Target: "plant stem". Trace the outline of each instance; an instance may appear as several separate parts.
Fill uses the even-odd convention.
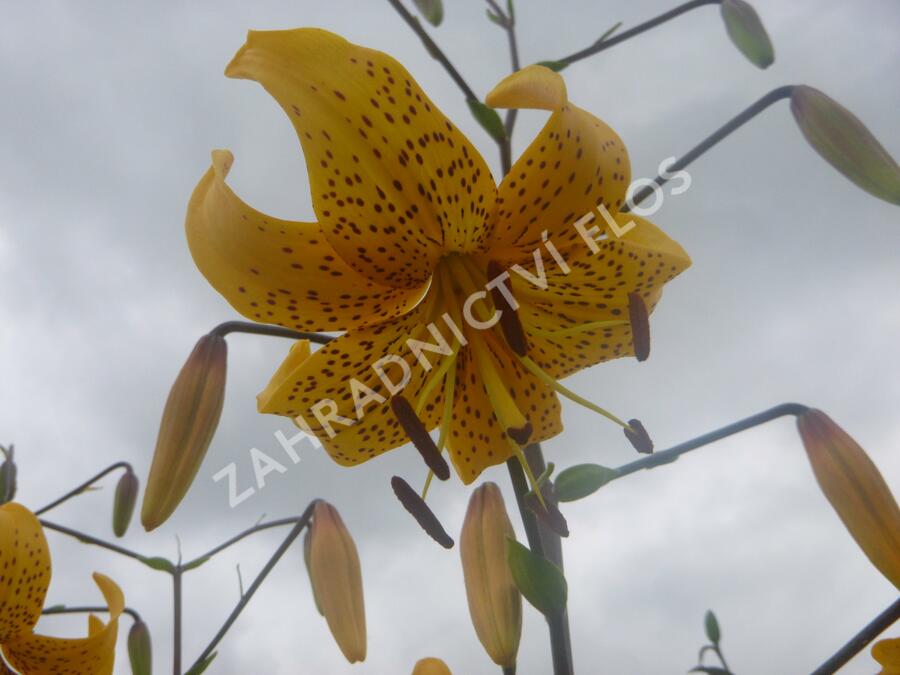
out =
[[[791,96],[795,85],[787,85],[772,90],[729,121],[685,154],[666,169],[665,175],[661,174],[654,181],[657,186],[661,186],[670,180],[672,174],[685,168],[711,148],[756,116],[776,102]],[[638,204],[655,192],[655,187],[645,186],[630,200],[632,205]],[[621,210],[625,212],[631,210],[628,203]]]
[[[228,321],[217,326],[209,332],[223,337],[231,333],[237,332],[251,334],[263,335],[293,339],[305,339],[318,344],[326,344],[335,338],[322,334],[297,331],[279,326],[269,325],[240,321]]]
[[[520,63],[517,39],[515,28],[515,17],[512,13],[508,14],[503,11],[495,0],[486,0],[493,11],[503,23],[503,27],[507,35],[509,47],[511,68],[512,72],[520,71]],[[506,113],[504,124],[506,135],[502,142],[498,141],[500,148],[502,174],[505,176],[511,168],[512,149],[511,145],[512,135],[517,115],[517,109],[511,107]]]
[[[627,40],[696,8],[708,5],[721,4],[722,0],[691,0],[673,9],[610,38],[601,40],[588,47],[555,61],[568,65],[598,53]]]
[[[56,500],[34,512],[35,514],[39,516],[58,506],[68,500],[82,493],[94,483],[113,471],[122,468],[129,472],[133,472],[132,466],[128,462],[120,461],[109,466],[80,485],[74,488]]]
[[[99,546],[106,549],[143,562],[147,557],[118,545],[94,537],[73,529],[53,523],[44,519],[40,519],[41,524],[44,528],[56,531],[77,539],[81,542]]]
[[[228,540],[218,545],[203,555],[197,557],[192,560],[185,563],[182,566],[185,572],[195,568],[201,563],[245,538],[258,532],[273,528],[300,522],[304,516],[298,516],[276,520],[254,526],[242,532]]]
[[[800,416],[809,409],[800,403],[784,403],[684,442],[672,447],[619,467],[615,469],[619,477],[676,461],[683,454],[722,439],[787,415]]]
[[[180,566],[177,566],[172,574],[173,588],[173,675],[181,675],[182,632],[182,577],[183,571]]]
[[[898,599],[868,624],[839,650],[824,663],[813,671],[812,675],[829,675],[836,672],[871,642],[880,634],[900,619],[900,599]]]
[[[399,0],[387,0],[423,43],[427,51],[438,61],[464,94],[467,99],[478,101],[478,98],[460,74],[437,45],[423,28],[420,22],[408,12]]]
[[[254,580],[217,633],[191,667],[196,667],[209,657],[261,585],[267,576],[287,550],[308,524],[318,500],[313,500],[307,507],[303,514],[297,519],[293,527],[285,539]]]
[[[104,606],[77,606],[73,607],[64,606],[60,607],[51,607],[43,610],[41,615],[56,615],[80,613],[105,613],[109,611],[109,608]],[[122,611],[130,616],[136,622],[142,621],[141,617],[137,611],[129,607],[125,607]]]
[[[533,512],[526,505],[525,496],[530,489],[522,468],[516,458],[509,458],[507,464],[517,503],[530,548],[534,553],[543,557],[552,562],[562,570],[561,544],[558,536],[539,522]],[[550,637],[554,675],[573,675],[573,668],[567,615],[565,611],[558,615],[546,616]],[[539,444],[532,444],[525,449],[525,456],[535,474],[542,473],[543,458]]]

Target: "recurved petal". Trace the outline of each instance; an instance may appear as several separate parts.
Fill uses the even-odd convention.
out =
[[[471,251],[483,248],[497,192],[488,168],[480,154],[428,98],[402,64],[382,52],[360,47],[324,30],[307,28],[285,31],[252,32],[225,72],[228,76],[259,81],[282,106],[296,128],[306,158],[314,207],[323,233],[345,260],[368,278],[396,287],[416,287],[428,279],[441,254],[447,251]]]
[[[19,634],[30,631],[39,619],[51,577],[50,555],[46,539],[39,521],[33,513],[18,503],[11,502],[0,506],[0,644]]]
[[[483,372],[469,348],[460,351],[457,367],[452,419],[447,441],[450,455],[458,475],[465,484],[471,483],[488,467],[502,463],[513,454],[505,429],[494,411],[495,407],[489,398],[484,382]],[[561,411],[558,399],[552,389],[524,368],[513,353],[491,333],[487,341],[487,346],[501,380],[519,409],[532,426],[532,433],[529,442],[540,442],[562,432]]]
[[[623,142],[611,128],[591,114],[568,102],[564,82],[561,76],[547,68],[535,65],[521,70],[502,81],[487,97],[486,102],[493,107],[531,108],[554,110],[549,119],[538,135],[516,162],[499,187],[494,227],[491,239],[491,256],[502,263],[520,262],[530,257],[532,250],[541,244],[544,230],[560,250],[579,238],[572,223],[601,203],[613,214],[621,208],[630,179],[630,162]]]
[[[328,242],[318,224],[286,221],[262,214],[246,204],[230,189],[225,180],[234,159],[230,151],[218,150],[212,153],[212,165],[196,187],[189,203],[185,227],[190,250],[197,266],[214,288],[221,293],[238,312],[255,321],[276,324],[306,331],[339,331],[397,316],[410,310],[425,288],[397,289],[373,282],[349,266]]]
[[[390,397],[400,393],[414,404],[429,374],[419,363],[407,344],[409,338],[433,342],[423,325],[432,320],[430,299],[426,299],[422,304],[403,317],[377,325],[349,331],[306,357],[302,347],[295,347],[264,391],[258,398],[258,411],[295,418],[300,426],[316,435],[334,460],[343,465],[357,464],[410,441],[391,410]],[[440,414],[441,388],[436,386],[419,416],[428,429],[436,427]],[[438,355],[426,354],[437,368]]]
[[[58,675],[62,673],[89,673],[93,675],[113,675],[118,619],[124,608],[124,597],[118,586],[106,576],[96,573],[93,577],[104,596],[109,608],[110,620],[105,624],[92,614],[89,618],[89,637],[79,639],[55,638],[25,632],[3,642],[3,652],[10,664],[20,672],[30,675]]]
[[[621,232],[631,221],[635,224],[618,238],[600,219],[598,227],[602,238],[595,242],[596,253],[583,241],[569,248],[564,257],[571,271],[567,274],[545,254],[541,258],[546,276],[546,289],[542,289],[513,271],[511,275],[513,292],[522,306],[519,313],[530,345],[529,355],[547,372],[557,379],[597,363],[634,354],[631,329],[627,322],[629,318],[629,293],[638,293],[651,313],[661,296],[663,286],[689,266],[691,261],[681,246],[649,221],[633,214],[618,214],[614,217]],[[522,269],[536,276],[537,268],[532,258],[531,264],[522,264]]]
[[[880,640],[874,644],[871,650],[872,657],[883,667],[878,675],[900,675],[900,638],[889,638]]]

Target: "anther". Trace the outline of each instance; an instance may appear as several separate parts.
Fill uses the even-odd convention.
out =
[[[565,518],[558,508],[557,501],[553,495],[552,485],[546,482],[541,486],[541,490],[543,497],[543,503],[538,498],[537,494],[534,492],[529,493],[525,500],[528,507],[548,528],[557,534],[562,537],[569,537],[569,531],[567,523]]]
[[[447,480],[450,476],[450,469],[427,430],[406,398],[398,395],[391,398],[390,404],[392,411],[409,438],[420,454],[427,465],[440,480]]]
[[[524,445],[527,444],[533,432],[533,427],[531,423],[526,421],[525,425],[520,427],[512,427],[507,430],[507,435],[520,445]]]
[[[415,519],[425,532],[443,547],[449,549],[454,546],[454,541],[447,533],[435,515],[430,509],[425,502],[407,482],[398,476],[394,476],[391,480],[391,486],[398,499],[404,507]]]
[[[628,293],[628,306],[634,352],[638,361],[644,361],[649,357],[650,349],[650,339],[649,316],[646,305],[641,295],[634,292]]]
[[[624,433],[633,446],[639,453],[646,454],[652,454],[654,447],[653,442],[649,435],[640,421],[636,419],[632,419],[628,421],[628,426],[624,428]]]
[[[528,348],[527,339],[517,311],[512,308],[498,284],[491,287],[491,295],[495,308],[501,311],[499,322],[501,329],[510,348],[519,356],[526,356]],[[487,275],[490,280],[494,280],[503,275],[504,271],[501,265],[495,261],[489,261],[487,269]]]

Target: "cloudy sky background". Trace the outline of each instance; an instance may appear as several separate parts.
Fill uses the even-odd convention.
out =
[[[194,269],[183,235],[184,206],[214,147],[229,147],[237,158],[229,181],[249,203],[275,216],[312,219],[304,162],[287,117],[258,85],[221,75],[248,28],[324,27],[396,56],[499,170],[494,145],[470,117],[458,91],[385,2],[37,2],[1,4],[0,58],[0,442],[17,444],[21,502],[36,509],[111,462],[126,459],[145,478],[167,389],[198,336],[235,314]],[[691,253],[695,266],[670,286],[653,319],[653,358],[604,365],[572,377],[571,386],[626,416],[640,416],[663,448],[780,402],[794,400],[825,409],[867,448],[895,490],[900,489],[900,299],[900,211],[856,189],[809,150],[781,102],[692,166],[693,188],[669,200],[654,219]],[[582,673],[680,673],[695,664],[705,609],[713,607],[722,621],[726,655],[738,674],[809,672],[894,599],[896,593],[859,552],[816,487],[791,421],[783,420],[701,450],[672,465],[629,477],[565,509],[573,536],[565,544],[575,663]],[[356,539],[364,568],[370,656],[362,666],[346,664],[312,605],[299,547],[291,549],[233,628],[209,673],[407,673],[423,655],[441,656],[458,674],[494,673],[469,623],[457,550],[446,552],[424,536],[391,495],[388,478],[399,473],[418,486],[425,471],[409,447],[349,471],[314,451],[235,510],[228,509],[226,487],[211,476],[236,461],[242,488],[251,483],[250,447],[280,456],[273,432],[291,425],[255,413],[255,397],[290,346],[285,340],[238,335],[230,338],[229,383],[221,427],[192,491],[174,518],[150,535],[135,524],[123,544],[146,554],[175,557],[177,534],[189,559],[259,520],[298,514],[313,496],[336,503]],[[853,109],[894,155],[899,156],[900,5],[892,0],[756,0],[778,52],[775,66],[760,72],[731,47],[715,7],[704,8],[566,70],[570,98],[609,122],[628,143],[635,176],[654,176],[660,159],[683,152],[760,95],[781,84],[807,82]],[[166,577],[125,558],[50,533],[55,575],[47,603],[85,604],[99,601],[89,575],[96,569],[112,575],[152,628],[158,673],[170,669],[171,590]],[[518,0],[519,31],[523,63],[560,57],[589,44],[617,20],[630,27],[673,6],[661,0],[547,3]],[[286,533],[272,530],[236,547],[185,578],[185,668],[202,649],[238,598],[237,563],[247,585]],[[486,93],[508,70],[505,40],[476,0],[449,3],[445,25],[432,33],[477,92]],[[590,461],[615,466],[635,458],[618,429],[581,409],[565,405],[566,434],[546,444],[546,455],[561,466]],[[62,506],[51,519],[109,539],[113,480],[105,488]],[[528,607],[520,656],[520,675],[549,673],[547,634],[540,616]],[[455,536],[470,492],[453,480],[432,489],[430,503]],[[544,113],[521,114],[514,146],[519,152],[543,123]],[[83,630],[82,618],[42,620],[42,630],[75,636]],[[845,672],[874,673],[873,661],[864,653]],[[502,466],[483,476],[502,485],[513,507]],[[117,673],[129,672],[122,648]]]

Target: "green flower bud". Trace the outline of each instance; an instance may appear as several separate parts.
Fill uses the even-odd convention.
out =
[[[150,634],[148,628],[144,622],[140,620],[136,620],[133,624],[129,632],[127,640],[127,645],[132,674],[135,675],[151,675],[152,671],[152,646]]]
[[[227,346],[224,337],[210,333],[200,339],[177,377],[166,402],[142,506],[141,521],[147,531],[153,530],[167,520],[187,493],[204,458],[218,424],[224,399],[227,363]]]
[[[720,8],[727,32],[732,41],[748,60],[761,69],[765,69],[774,62],[774,49],[770,39],[758,15],[752,6],[742,0],[724,0],[721,4]]]
[[[129,468],[120,478],[115,491],[113,510],[113,531],[116,537],[123,537],[130,524],[134,510],[139,489],[139,480]]]
[[[874,196],[900,206],[900,168],[897,163],[859,119],[848,110],[819,90],[803,85],[794,87],[791,99],[791,110],[803,135],[817,153],[841,173],[859,187]]]
[[[0,505],[14,500],[17,488],[17,467],[14,461],[14,447],[12,445],[9,449],[1,448],[4,459],[0,467]]]

